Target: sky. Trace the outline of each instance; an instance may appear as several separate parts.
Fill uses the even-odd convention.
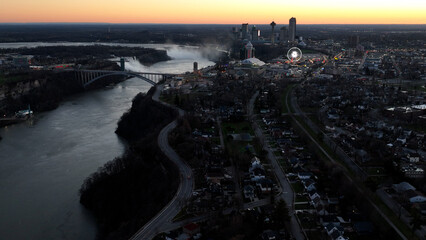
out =
[[[239,24],[245,22],[253,24],[268,24],[273,20],[279,24],[288,23],[289,18],[296,17],[298,24],[426,24],[426,0],[294,0],[171,0],[0,0],[0,23],[53,22],[92,22],[115,23],[178,23],[201,24]]]

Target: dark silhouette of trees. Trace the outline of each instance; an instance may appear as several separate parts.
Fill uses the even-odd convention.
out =
[[[286,203],[283,199],[280,199],[276,204],[275,209],[274,213],[273,211],[272,219],[274,223],[276,229],[284,228],[286,222],[289,222],[290,220],[289,210]]]
[[[33,55],[35,61],[45,63],[52,60],[64,62],[74,61],[77,59],[94,59],[92,58],[101,59],[109,59],[113,56],[124,57],[135,57],[143,64],[153,64],[162,61],[166,61],[171,59],[165,50],[160,50],[147,48],[133,47],[110,46],[98,45],[92,46],[49,46],[33,48],[9,49],[0,49],[1,53],[17,52],[24,55]]]
[[[152,100],[150,91],[147,95],[139,94],[134,98],[131,110],[123,115],[118,125],[117,133],[130,142],[130,146],[123,155],[107,163],[86,179],[80,190],[80,202],[94,213],[99,224],[98,239],[126,239],[130,237],[172,199],[178,186],[179,176],[176,166],[162,153],[157,144],[157,136],[162,127],[174,119],[177,113],[163,105]]]
[[[116,131],[117,134],[122,137],[131,142],[135,141],[148,134],[159,130],[176,116],[176,112],[173,110],[163,105],[152,100],[151,92],[146,95],[140,93],[133,99],[132,103],[132,107],[128,112],[124,113],[119,122]]]

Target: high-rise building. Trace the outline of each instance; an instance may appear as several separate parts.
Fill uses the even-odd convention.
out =
[[[357,35],[352,35],[351,37],[350,35],[349,44],[351,47],[356,48],[358,46],[359,42],[359,36]]]
[[[289,37],[289,41],[293,42],[294,40],[295,42],[296,36],[296,18],[292,17],[289,21],[289,32],[288,30]]]
[[[280,36],[279,38],[281,43],[284,43],[288,41],[288,31],[286,27],[282,27],[280,30]]]
[[[245,57],[246,59],[250,58],[254,58],[255,57],[254,54],[255,49],[254,48],[251,42],[248,42],[245,47]]]
[[[248,23],[243,23],[242,26],[242,30],[241,28],[242,32],[242,39],[245,40],[243,39],[247,39],[249,38]]]
[[[270,25],[272,28],[271,40],[271,44],[274,44],[275,37],[274,33],[274,29],[276,25],[276,24],[273,20],[270,24]]]
[[[234,40],[238,40],[240,37],[240,31],[237,27],[233,27],[232,30],[232,32],[234,36]]]
[[[253,25],[251,32],[251,34],[252,38],[251,36],[252,41],[258,41],[259,39],[260,34],[260,30],[257,29],[255,25]]]

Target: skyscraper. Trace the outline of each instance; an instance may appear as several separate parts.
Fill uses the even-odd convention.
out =
[[[271,44],[274,44],[274,40],[275,38],[274,33],[274,29],[276,25],[276,24],[273,20],[270,24],[270,25],[272,28],[271,40]]]
[[[241,28],[242,32],[242,37],[243,41],[244,39],[248,39],[249,38],[248,33],[249,35],[248,27],[248,23],[243,23],[242,26],[242,30]]]
[[[253,25],[251,32],[252,38],[251,37],[252,41],[258,41],[259,39],[259,31],[261,31],[257,29],[256,26]]]
[[[294,40],[295,42],[296,34],[296,18],[292,17],[289,21],[289,41],[293,42]]]
[[[354,48],[356,48],[358,46],[359,42],[359,36],[357,35],[352,35],[351,37],[350,35],[349,41],[349,45]]]
[[[237,27],[233,27],[232,32],[234,36],[234,40],[238,40],[240,37],[240,31]]]
[[[283,43],[284,43],[288,41],[288,32],[287,27],[281,27],[280,32],[280,42]]]

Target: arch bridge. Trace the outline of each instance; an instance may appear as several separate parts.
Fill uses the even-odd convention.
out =
[[[85,88],[97,81],[105,77],[112,76],[120,76],[135,77],[147,82],[152,85],[156,85],[159,81],[164,80],[177,75],[178,74],[160,73],[134,72],[130,71],[119,71],[97,70],[75,70],[76,77],[80,82],[83,86]]]

